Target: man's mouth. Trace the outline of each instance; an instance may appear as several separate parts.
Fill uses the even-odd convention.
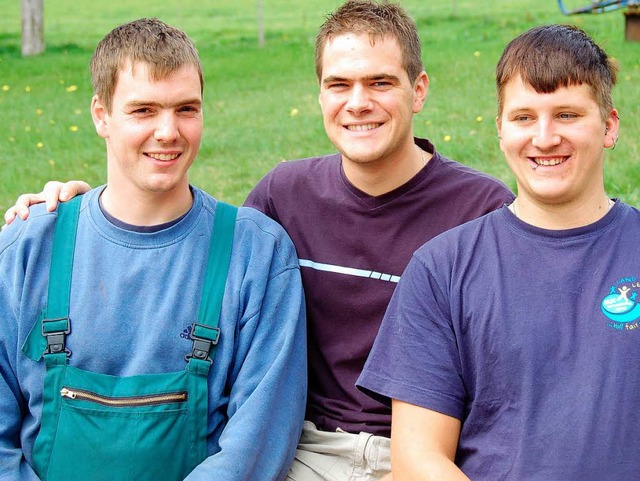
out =
[[[569,157],[563,156],[561,157],[551,157],[553,158],[548,157],[542,158],[534,157],[530,157],[531,165],[533,170],[537,169],[540,166],[553,166],[558,165],[566,161]]]
[[[164,161],[170,161],[175,159],[179,157],[181,155],[178,153],[171,154],[151,153],[147,153],[146,155],[151,158],[155,160]]]
[[[365,131],[377,128],[381,126],[383,124],[379,123],[366,123],[368,124],[348,125],[347,124],[347,129],[351,131]]]

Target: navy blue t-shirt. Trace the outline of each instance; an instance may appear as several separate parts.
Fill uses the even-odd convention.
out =
[[[640,336],[640,260],[635,247],[640,237],[640,212],[618,201],[605,217],[589,226],[563,231],[542,230],[520,221],[506,207],[439,236],[415,253],[396,291],[358,385],[385,402],[392,398],[450,415],[462,421],[456,464],[474,481],[516,480],[565,481],[631,480],[640,478]]]

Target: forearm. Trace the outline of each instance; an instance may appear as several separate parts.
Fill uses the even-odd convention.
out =
[[[392,452],[393,481],[469,481],[469,479],[452,461],[445,456],[437,454],[427,454],[416,459],[416,457],[406,456],[401,455],[395,456]]]
[[[9,365],[8,358],[0,345],[0,363],[0,401],[0,424],[0,481],[33,481],[38,479],[32,467],[27,463],[21,442],[22,414],[20,406],[21,402],[17,397],[19,392],[17,380],[9,375],[13,369],[6,369]]]
[[[438,412],[393,399],[392,404],[392,429],[391,458],[394,481],[460,481],[469,479],[454,463],[462,423],[457,419]]]
[[[40,479],[35,473],[31,467],[22,456],[22,452],[14,452],[13,454],[7,455],[4,449],[0,449],[0,481],[39,481]]]

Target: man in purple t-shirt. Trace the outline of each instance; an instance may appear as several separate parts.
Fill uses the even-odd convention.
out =
[[[390,408],[358,391],[354,386],[370,350],[391,295],[412,253],[424,242],[446,230],[487,213],[512,200],[514,195],[499,181],[441,156],[429,140],[413,138],[413,116],[422,110],[429,83],[421,59],[421,47],[415,23],[399,5],[366,1],[348,1],[331,14],[321,27],[316,40],[316,66],[325,131],[340,153],[279,164],[258,183],[244,204],[258,209],[282,224],[296,245],[301,264],[307,304],[309,355],[309,386],[306,422],[290,475],[294,480],[378,480],[390,475]],[[46,196],[51,207],[58,196],[60,184],[52,184]],[[73,193],[83,185],[71,184],[62,193]]]
[[[499,144],[517,181],[518,198],[510,205],[437,236],[414,254],[391,301],[370,356],[357,384],[384,402],[392,400],[394,481],[425,479],[441,480],[588,481],[639,479],[640,472],[640,410],[640,371],[634,367],[639,354],[640,314],[640,260],[632,248],[640,235],[640,211],[606,196],[604,181],[605,149],[615,147],[620,122],[610,94],[618,72],[609,56],[579,28],[563,25],[534,27],[507,45],[497,67],[498,115]]]

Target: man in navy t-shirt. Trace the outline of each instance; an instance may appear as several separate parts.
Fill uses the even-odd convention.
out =
[[[619,119],[610,94],[618,73],[609,56],[582,31],[574,27],[553,25],[533,28],[508,44],[497,66],[498,115],[497,120],[500,146],[517,181],[518,197],[511,205],[440,235],[416,252],[395,292],[358,385],[384,403],[393,400],[393,480],[424,479],[453,480],[632,480],[640,475],[640,410],[640,371],[635,368],[640,346],[640,261],[633,248],[640,234],[640,212],[606,195],[604,184],[604,150],[616,147]]]

